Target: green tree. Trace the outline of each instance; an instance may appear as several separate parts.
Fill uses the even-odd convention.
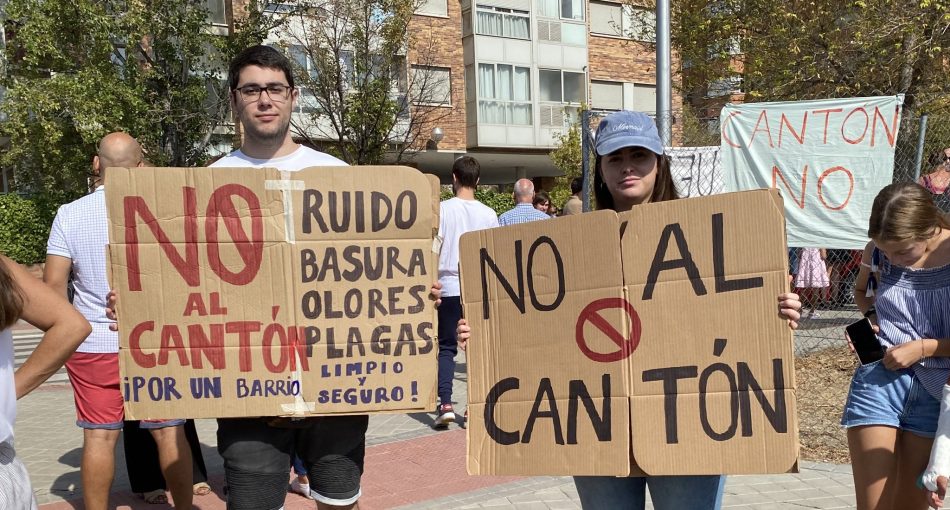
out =
[[[427,70],[435,55],[435,42],[412,15],[421,3],[417,0],[310,0],[299,3],[284,31],[280,34],[297,66],[297,80],[301,89],[300,106],[304,121],[294,122],[295,134],[315,145],[330,143],[329,149],[351,164],[380,164],[388,153],[394,153],[396,161],[401,161],[406,151],[428,137],[424,130],[452,113],[447,77]],[[415,65],[407,70],[407,54],[410,48]]]
[[[573,123],[567,131],[556,136],[555,148],[549,154],[553,165],[563,174],[555,179],[555,185],[550,194],[553,203],[560,208],[570,196],[570,182],[581,175],[582,165],[581,131],[579,125]]]
[[[946,78],[950,65],[946,56],[950,47],[950,2],[942,0],[835,0],[820,2],[772,2],[760,0],[684,0],[673,4],[672,29],[673,43],[684,64],[683,82],[685,91],[695,95],[707,95],[716,84],[740,83],[748,101],[787,100],[874,95],[905,94],[905,107],[927,111],[944,111],[950,109],[950,82]]]
[[[0,128],[10,143],[0,162],[14,169],[18,190],[41,193],[55,190],[81,194],[86,191],[90,157],[98,140],[110,131],[123,130],[138,138],[147,152],[147,158],[156,165],[189,166],[203,163],[215,128],[229,121],[225,62],[238,50],[264,36],[263,23],[270,22],[253,1],[249,6],[249,15],[240,23],[242,30],[225,37],[215,34],[207,20],[208,13],[200,0],[77,0],[69,2],[42,0],[10,0],[6,7],[7,27],[12,36],[6,48],[6,65],[3,83],[7,90],[1,109],[7,118]]]

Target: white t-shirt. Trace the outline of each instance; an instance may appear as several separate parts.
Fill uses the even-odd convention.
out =
[[[317,151],[305,146],[300,146],[292,153],[286,156],[269,159],[258,159],[247,156],[239,149],[234,151],[210,165],[212,167],[270,167],[285,171],[295,171],[314,166],[349,166],[347,163],[333,156]]]
[[[11,329],[0,332],[0,442],[5,442],[13,439],[13,430],[16,417],[16,398],[14,376],[14,351],[12,334]]]
[[[463,233],[500,226],[494,210],[476,200],[466,200],[455,197],[440,203],[440,220],[439,235],[442,239],[442,243],[439,261],[439,280],[442,285],[442,296],[451,297],[460,296],[459,273],[459,239]]]
[[[118,353],[118,333],[109,329],[112,322],[105,314],[108,294],[111,288],[107,279],[106,250],[108,243],[108,223],[104,187],[100,185],[94,192],[59,208],[53,223],[48,240],[47,254],[70,259],[75,292],[73,302],[74,306],[92,325],[92,332],[78,348],[76,352],[89,353]]]

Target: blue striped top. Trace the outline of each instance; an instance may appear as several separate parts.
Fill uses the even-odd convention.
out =
[[[878,251],[881,261],[879,286],[875,298],[879,329],[879,338],[885,348],[923,338],[941,339],[950,338],[950,264],[935,268],[916,269],[894,265]],[[939,401],[942,397],[942,389],[950,375],[950,357],[932,357],[924,359],[912,366],[915,374],[927,391]]]

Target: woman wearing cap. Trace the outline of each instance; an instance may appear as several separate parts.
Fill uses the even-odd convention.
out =
[[[669,157],[664,154],[662,142],[652,119],[643,113],[627,111],[619,111],[604,117],[598,126],[595,141],[596,158],[595,163],[594,191],[599,208],[623,212],[637,205],[679,198],[671,175]],[[645,491],[649,486],[653,507],[657,510],[688,508],[701,509],[716,509],[720,508],[724,484],[724,476],[655,476],[637,477],[579,476],[573,477],[584,509],[620,508],[641,510],[645,508]],[[779,312],[793,329],[797,327],[801,305],[798,296],[792,292],[778,295]],[[464,349],[471,331],[463,318],[458,326],[459,347]]]

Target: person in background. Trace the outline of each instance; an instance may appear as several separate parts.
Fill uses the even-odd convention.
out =
[[[162,504],[167,503],[166,491],[167,485],[161,471],[157,445],[148,429],[141,427],[140,421],[125,420],[123,427],[123,446],[126,468],[132,492],[139,494],[147,504]],[[184,433],[190,449],[193,461],[193,495],[203,496],[211,493],[207,472],[194,420],[189,419],[184,422]]]
[[[533,202],[535,195],[534,184],[528,179],[521,179],[515,182],[513,193],[515,206],[498,217],[498,222],[500,226],[504,226],[523,223],[543,219],[549,219],[549,216],[544,212],[534,207]]]
[[[106,247],[109,241],[104,186],[100,185],[94,192],[59,208],[51,228],[43,277],[44,283],[65,298],[67,294],[67,283],[71,274],[75,289],[74,305],[93,326],[93,331],[66,363],[70,383],[73,388],[78,425],[83,431],[83,448],[81,470],[84,506],[89,510],[103,510],[107,509],[115,468],[115,449],[124,420],[124,409],[120,383],[118,351],[118,334],[110,328],[112,321],[106,318],[106,299],[109,292],[106,263]],[[184,419],[144,421],[142,426],[149,429],[159,447],[159,458],[163,473],[169,484],[176,509],[190,509],[192,502],[192,457],[183,429]],[[102,177],[108,167],[133,167],[143,166],[143,156],[140,144],[127,133],[117,132],[104,136],[92,161],[93,173]]]
[[[810,308],[803,316],[807,318],[820,318],[818,309],[824,305],[825,297],[830,285],[828,269],[825,262],[827,258],[827,251],[823,248],[801,248],[798,269],[795,275],[794,286],[803,299],[806,307]]]
[[[552,216],[552,209],[553,209],[550,197],[548,193],[544,191],[536,192],[532,202],[535,209],[540,211],[549,216]]]
[[[858,366],[855,371],[840,423],[846,428],[858,510],[885,509],[915,510],[927,508],[927,493],[916,484],[927,464],[941,409],[941,397],[946,404],[950,395],[946,385],[950,371],[950,318],[946,311],[950,298],[950,222],[935,205],[931,193],[916,183],[904,182],[885,186],[874,199],[868,225],[869,242],[864,250],[854,292],[856,306],[877,328],[877,338],[886,351],[883,360]]]
[[[595,197],[600,208],[623,212],[642,204],[679,199],[670,169],[670,159],[664,152],[662,143],[653,120],[641,112],[621,111],[605,116],[598,126],[595,141]],[[721,504],[725,478],[719,475],[703,476],[651,476],[639,477],[575,476],[574,480],[583,509],[611,509],[642,510],[646,508],[646,493],[648,488],[655,509],[690,509],[717,510]],[[778,296],[778,311],[792,329],[797,328],[801,303],[795,293],[784,293]],[[460,346],[464,349],[472,331],[465,318],[458,322],[457,332]]]
[[[918,183],[935,195],[940,195],[945,193],[950,187],[950,147],[936,151],[929,156],[928,161],[931,167],[931,171],[918,179]]]
[[[0,254],[0,508],[12,510],[34,510],[38,508],[26,468],[16,456],[14,445],[14,427],[16,416],[17,400],[28,394],[60,369],[68,358],[91,332],[91,326],[66,300],[48,288],[18,264]],[[13,370],[15,364],[12,328],[21,318],[44,332],[42,339],[19,369]]]
[[[571,195],[562,207],[561,215],[566,216],[568,215],[579,214],[583,211],[583,203],[580,195],[582,191],[583,181],[581,177],[577,177],[571,180],[570,185]]]
[[[454,161],[452,172],[454,197],[441,202],[438,236],[442,243],[439,258],[439,281],[442,286],[441,304],[438,308],[438,391],[439,401],[434,422],[434,428],[445,428],[457,419],[452,401],[453,385],[457,348],[455,325],[461,317],[462,311],[459,278],[459,240],[463,233],[500,226],[498,218],[493,210],[476,199],[475,193],[480,177],[480,166],[477,160],[469,156],[463,156]]]

